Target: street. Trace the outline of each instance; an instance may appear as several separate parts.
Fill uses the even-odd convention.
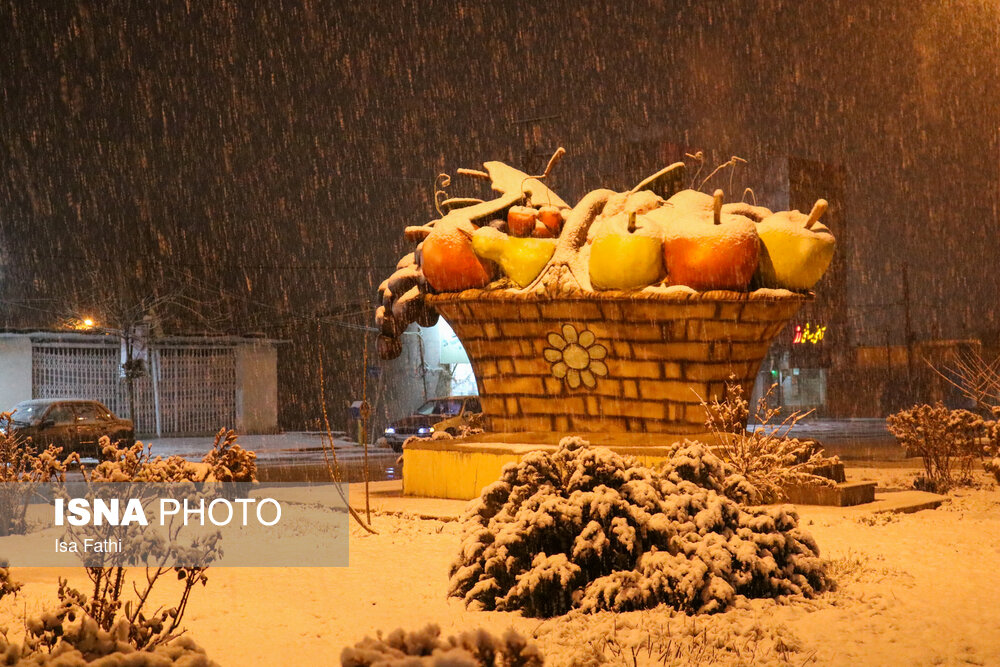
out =
[[[903,450],[889,432],[884,418],[867,418],[863,419],[809,419],[799,422],[790,433],[790,437],[815,439],[823,444],[827,454],[840,456],[843,460],[872,461],[901,460],[905,458]]]
[[[317,432],[286,432],[277,434],[239,436],[238,441],[241,446],[256,453],[259,474],[262,481],[303,480],[329,480],[323,444],[327,435]],[[885,419],[809,419],[798,423],[790,433],[791,437],[816,439],[823,444],[827,453],[851,461],[891,461],[904,459],[903,452],[886,428]],[[153,454],[163,456],[178,455],[192,461],[199,461],[212,446],[212,436],[141,438],[145,444],[151,444]],[[334,444],[337,461],[345,481],[362,481],[364,468],[364,449],[356,443],[345,439],[342,432],[334,432]],[[368,466],[371,480],[398,479],[401,469],[398,460],[400,455],[387,448],[369,446]]]
[[[241,447],[257,454],[258,475],[261,481],[326,481],[330,479],[323,444],[327,439],[326,434],[317,432],[287,432],[276,434],[254,435],[240,435],[237,441]],[[151,446],[153,455],[165,457],[177,455],[191,461],[199,461],[212,448],[213,436],[159,437],[151,436],[139,439],[145,444]],[[342,433],[334,432],[334,448],[342,479],[349,482],[362,481],[364,477],[364,449],[356,443],[342,438]],[[370,446],[368,456],[370,479],[377,480],[394,479],[398,477],[397,454],[390,449]],[[325,452],[330,453],[328,445]]]

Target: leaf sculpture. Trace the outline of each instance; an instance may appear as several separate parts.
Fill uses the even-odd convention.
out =
[[[439,315],[424,301],[428,288],[421,269],[421,243],[433,230],[435,226],[447,220],[463,220],[481,226],[496,218],[504,218],[511,207],[523,204],[534,206],[552,205],[561,208],[569,208],[568,204],[542,182],[565,151],[560,147],[550,161],[543,175],[533,176],[499,161],[484,162],[485,171],[459,169],[458,174],[491,181],[492,189],[501,195],[489,201],[456,197],[444,199],[438,203],[446,215],[422,225],[406,227],[404,233],[408,240],[418,244],[415,252],[407,255],[397,264],[396,271],[378,287],[381,303],[376,312],[376,324],[379,330],[377,348],[380,358],[387,360],[397,358],[402,350],[400,336],[412,322],[416,322],[422,326],[434,326]]]

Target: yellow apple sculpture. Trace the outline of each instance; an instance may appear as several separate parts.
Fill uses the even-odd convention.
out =
[[[631,289],[645,286],[661,281],[664,275],[662,252],[662,237],[656,225],[638,226],[637,215],[634,211],[627,214],[627,224],[621,229],[615,229],[615,225],[609,225],[593,239],[590,252],[589,269],[591,284],[598,289]],[[618,227],[623,227],[619,221]]]
[[[556,246],[556,239],[534,238],[521,238],[510,236],[492,227],[482,227],[472,234],[472,248],[479,257],[497,262],[504,274],[520,287],[527,287],[538,275],[552,256]]]
[[[762,220],[756,227],[763,247],[757,272],[761,286],[796,290],[809,290],[819,281],[829,266],[835,249],[835,239],[826,226],[818,222],[828,206],[826,200],[820,199],[814,205],[808,216],[796,210],[776,213]]]

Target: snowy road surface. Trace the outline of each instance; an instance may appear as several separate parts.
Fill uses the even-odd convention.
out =
[[[238,442],[242,448],[256,452],[259,475],[262,480],[276,481],[285,480],[326,480],[328,476],[323,450],[324,434],[313,432],[287,432],[278,434],[256,435],[239,435]],[[167,456],[178,455],[192,461],[199,461],[213,445],[213,435],[191,437],[140,437],[143,443],[151,446],[153,455]],[[364,462],[364,449],[356,443],[340,438],[334,433],[334,443],[337,460],[347,481],[359,481],[363,478]],[[370,446],[368,456],[371,479],[392,479],[397,477],[397,460],[399,455],[390,449]]]
[[[884,419],[809,419],[799,422],[791,432],[792,437],[816,439],[824,444],[828,453],[837,455],[846,460],[860,460],[879,461],[903,459],[903,452],[886,428]],[[326,472],[322,444],[326,435],[318,432],[287,432],[267,435],[240,435],[238,441],[244,448],[257,452],[259,468],[282,476],[290,475],[297,480],[306,472],[306,479],[315,479],[316,471]],[[194,437],[146,437],[141,440],[152,445],[154,453],[164,456],[179,455],[191,460],[199,460],[212,445],[213,438],[209,436]],[[350,480],[360,480],[363,469],[363,450],[358,444],[342,438],[342,433],[334,433],[334,440],[338,461],[347,472]],[[397,454],[388,449],[371,446],[369,450],[369,468],[372,479],[391,479],[398,476]]]
[[[885,418],[837,419],[807,418],[796,425],[790,433],[791,437],[815,439],[823,444],[828,454],[837,455],[846,460],[900,460],[904,458],[904,454],[892,435],[887,431]]]

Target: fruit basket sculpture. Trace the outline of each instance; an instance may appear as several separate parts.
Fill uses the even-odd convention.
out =
[[[437,198],[441,219],[405,231],[419,246],[380,287],[383,303],[377,313],[380,355],[391,359],[400,353],[399,335],[412,321],[427,326],[443,315],[465,347],[474,370],[489,431],[510,435],[509,442],[531,442],[529,432],[558,435],[582,433],[599,442],[602,434],[643,433],[679,436],[705,432],[704,402],[724,395],[726,381],[735,376],[748,394],[771,341],[807,299],[832,258],[834,238],[818,220],[827,206],[821,199],[808,216],[797,211],[775,213],[763,207],[739,202],[724,204],[721,190],[711,195],[684,188],[684,165],[677,162],[624,193],[592,190],[572,209],[543,183],[563,150],[558,150],[543,175],[531,176],[498,162],[486,162],[484,171],[461,170],[462,174],[490,180],[499,197],[490,201]]]

